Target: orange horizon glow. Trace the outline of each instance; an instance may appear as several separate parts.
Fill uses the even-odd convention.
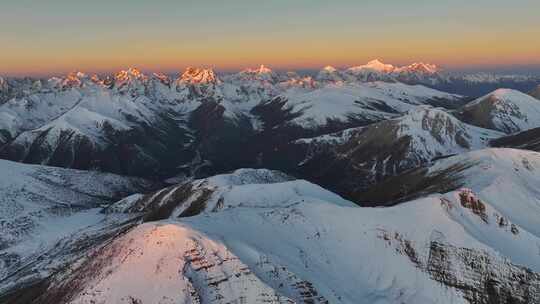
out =
[[[219,71],[236,71],[256,67],[262,64],[277,70],[298,70],[319,69],[328,65],[340,68],[362,65],[373,59],[379,59],[384,62],[395,65],[405,65],[415,62],[433,63],[447,70],[455,70],[476,68],[480,69],[521,67],[526,66],[540,66],[540,50],[527,53],[510,54],[494,53],[490,55],[469,52],[465,55],[459,56],[462,51],[457,51],[458,55],[440,53],[438,57],[426,55],[411,56],[403,56],[405,50],[399,56],[386,52],[371,52],[361,55],[357,52],[352,52],[338,56],[324,56],[324,51],[319,54],[314,53],[307,56],[300,51],[290,53],[290,57],[281,56],[253,56],[246,58],[236,59],[223,58],[220,54],[201,56],[187,56],[179,52],[178,57],[171,54],[160,54],[145,56],[137,56],[118,58],[90,58],[83,56],[66,56],[62,58],[36,58],[32,60],[26,60],[22,63],[14,61],[10,62],[0,62],[1,70],[0,75],[15,76],[24,76],[61,75],[74,71],[80,71],[91,74],[113,73],[130,67],[134,67],[146,71],[181,72],[186,68],[191,66],[212,68]]]
[[[35,76],[65,74],[71,71],[82,71],[88,73],[112,73],[132,66],[147,71],[180,72],[188,66],[210,67],[217,70],[234,71],[263,64],[277,70],[318,69],[324,66],[346,67],[364,64],[375,57],[393,65],[404,65],[416,62],[433,63],[447,70],[523,66],[540,66],[540,20],[537,15],[540,10],[540,0],[516,0],[511,3],[502,0],[454,1],[447,3],[419,0],[401,1],[345,0],[334,3],[312,0],[258,2],[254,1],[232,0],[225,5],[206,1],[135,1],[110,3],[103,0],[81,3],[62,0],[52,0],[46,3],[21,0],[6,4],[0,15],[0,41],[2,45],[0,60],[0,75],[15,76]]]

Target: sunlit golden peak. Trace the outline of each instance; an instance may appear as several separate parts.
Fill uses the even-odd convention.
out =
[[[328,65],[324,67],[323,70],[324,71],[332,73],[337,71],[337,69],[335,67]]]
[[[420,63],[414,63],[407,66],[403,67],[397,69],[398,72],[405,71],[421,73],[432,74],[436,73],[441,71],[441,69],[437,66],[433,64],[418,62]]]
[[[132,79],[144,80],[148,78],[139,70],[135,68],[128,68],[127,70],[123,70],[117,73],[116,72],[115,79],[118,81],[126,81]]]
[[[261,64],[258,68],[247,68],[241,71],[242,74],[270,74],[274,72],[269,68],[264,65],[265,64]]]
[[[65,88],[68,87],[79,87],[83,85],[82,79],[88,78],[86,74],[78,71],[73,71],[68,74],[62,79],[60,83],[61,87]]]
[[[261,72],[272,72],[272,70],[264,65],[265,64],[261,64],[259,70]]]
[[[188,67],[180,77],[178,81],[184,83],[196,84],[215,83],[219,83],[220,81],[212,69],[196,68],[192,67]]]
[[[397,68],[393,66],[394,65],[384,63],[378,59],[370,60],[367,64],[359,66],[349,68],[349,70],[353,71],[366,70],[371,70],[379,72],[389,73],[394,71]]]

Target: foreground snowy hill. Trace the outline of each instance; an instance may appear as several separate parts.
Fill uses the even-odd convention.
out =
[[[498,89],[498,90],[471,102],[463,107],[459,112],[460,117],[465,121],[475,125],[501,131],[509,134],[537,127],[540,127],[540,100],[534,98],[529,95],[514,90],[504,89]]]
[[[534,185],[540,183],[540,154],[508,149],[487,149],[439,161],[431,170],[435,172],[465,162],[470,165],[460,176],[466,189],[460,187],[388,208],[361,208],[309,182],[296,180],[275,171],[246,169],[165,189],[147,197],[133,196],[109,208],[107,213],[149,214],[163,208],[170,212],[159,212],[159,221],[145,223],[91,250],[79,261],[60,271],[42,285],[42,292],[24,303],[345,303],[537,303],[540,299],[540,264],[538,259],[540,194]],[[7,303],[20,303],[19,298],[12,296]],[[21,289],[18,295],[28,294],[29,290]]]

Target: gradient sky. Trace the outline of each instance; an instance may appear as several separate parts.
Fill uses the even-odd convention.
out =
[[[239,69],[263,63],[274,68],[318,68],[325,65],[346,66],[362,64],[373,58],[396,64],[405,64],[417,61],[433,62],[449,69],[484,69],[522,67],[540,67],[540,0],[356,0],[330,1],[308,0],[230,0],[226,1],[188,0],[115,0],[0,0],[0,75],[43,75],[79,70],[90,72],[107,72],[133,66],[147,70],[176,71],[188,66],[207,66],[222,70]]]

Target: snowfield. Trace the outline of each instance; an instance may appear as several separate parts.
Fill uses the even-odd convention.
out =
[[[168,218],[138,226],[128,233],[97,249],[61,274],[62,280],[55,280],[48,290],[52,294],[68,285],[74,287],[63,299],[70,303],[130,303],[134,302],[189,303],[228,303],[232,302],[263,303],[465,303],[476,297],[486,298],[491,280],[498,280],[499,296],[533,303],[538,300],[538,275],[523,277],[524,282],[516,284],[513,278],[540,271],[538,255],[540,239],[533,214],[538,214],[540,195],[534,185],[540,181],[540,154],[509,149],[487,149],[452,157],[435,164],[431,170],[436,171],[463,162],[473,164],[459,175],[468,188],[461,188],[442,194],[435,193],[426,197],[387,208],[362,208],[306,181],[291,181],[289,177],[271,171],[243,169],[230,174],[194,181],[188,197],[177,198],[178,208],[191,203],[205,189],[210,192],[197,215],[185,217],[177,212],[171,212]],[[159,192],[163,202],[171,203],[170,194]],[[500,182],[510,186],[500,189]],[[124,208],[114,212],[131,212]],[[520,199],[506,200],[514,195]]]

